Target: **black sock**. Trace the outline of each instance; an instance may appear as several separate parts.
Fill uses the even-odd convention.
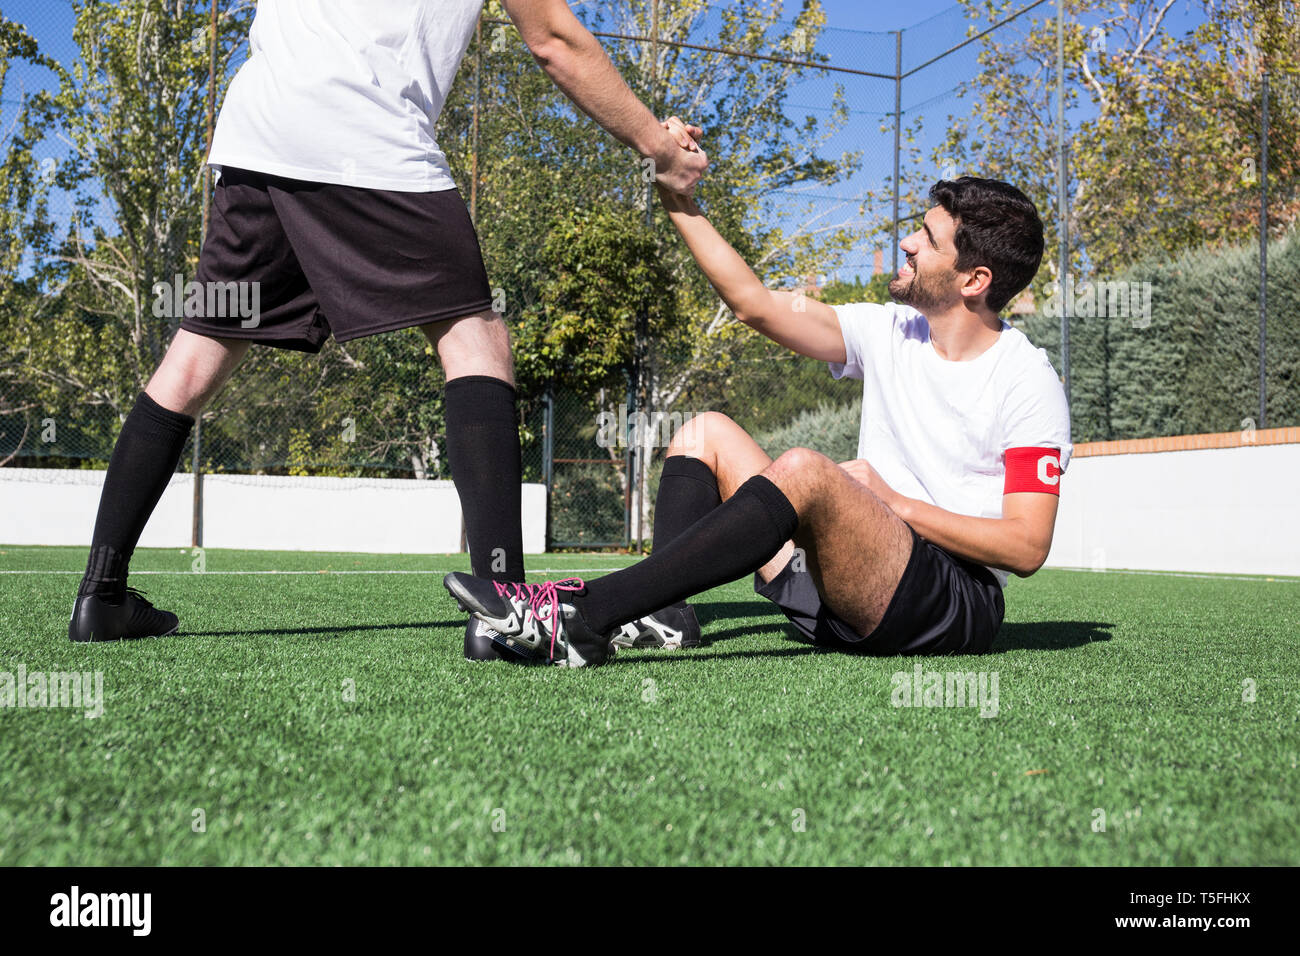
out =
[[[716,477],[710,468],[701,460],[680,455],[675,455],[665,460],[656,500],[653,530],[653,544],[656,548],[664,546],[677,537],[689,527],[721,504],[721,498]]]
[[[572,600],[586,622],[596,633],[606,633],[612,628],[700,592],[740,578],[759,569],[774,556],[795,533],[799,517],[790,502],[775,484],[761,475],[750,478],[727,500],[663,547],[656,547],[650,557],[627,569],[587,582],[586,592]]]
[[[722,503],[716,476],[706,464],[698,459],[675,454],[665,460],[655,504],[653,535],[653,544],[656,549],[666,545]],[[676,602],[681,607],[686,602]]]
[[[78,594],[94,594],[119,600],[125,591],[129,561],[145,526],[175,470],[194,422],[192,417],[161,407],[145,393],[141,393],[123,425],[112,453],[101,495],[86,572]]]
[[[505,381],[488,376],[467,376],[450,380],[445,387],[446,444],[454,482],[460,499],[474,575],[498,581],[524,581],[521,515],[522,466],[514,388]]]

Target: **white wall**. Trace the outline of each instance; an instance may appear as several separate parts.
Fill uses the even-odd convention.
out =
[[[462,518],[458,499],[451,481],[209,475],[204,478],[204,546],[216,548],[346,551],[390,553],[443,553],[459,551]],[[0,468],[0,543],[88,546],[105,472]],[[188,547],[191,540],[192,478],[175,474],[141,537],[141,547]],[[524,484],[522,510],[525,552],[540,553],[545,547],[545,486],[537,484]]]
[[[1300,575],[1300,443],[1186,451],[1085,457],[1072,460],[1062,481],[1060,510],[1048,566],[1291,575]]]
[[[1219,449],[1076,458],[1063,479],[1061,504],[1049,566],[1300,575],[1300,443]],[[205,477],[204,543],[209,547],[290,550],[433,553],[458,551],[461,516],[452,482],[384,479],[291,478],[246,476]],[[0,543],[88,545],[104,472],[2,468],[0,472]],[[187,475],[174,476],[142,538],[143,547],[188,547],[190,539],[192,485]],[[544,550],[545,487],[523,486],[524,551],[535,553]]]

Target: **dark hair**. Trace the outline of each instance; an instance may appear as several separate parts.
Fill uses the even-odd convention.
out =
[[[950,214],[955,221],[956,271],[968,271],[983,265],[992,271],[992,280],[986,296],[986,304],[995,313],[999,313],[1013,297],[1029,285],[1038,270],[1044,249],[1043,224],[1032,201],[1018,189],[1003,181],[963,176],[954,180],[937,182],[929,191],[930,199]]]

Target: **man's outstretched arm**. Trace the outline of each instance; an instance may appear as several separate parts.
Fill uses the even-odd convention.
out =
[[[535,59],[556,85],[583,111],[624,144],[654,160],[657,181],[675,193],[690,194],[707,166],[707,157],[702,151],[682,149],[677,140],[633,94],[595,37],[581,24],[564,0],[502,0],[506,10]]]
[[[660,188],[661,202],[705,275],[736,318],[780,344],[798,353],[818,360],[842,363],[846,361],[846,347],[837,314],[829,305],[802,294],[770,290],[710,223],[692,199],[675,195]]]

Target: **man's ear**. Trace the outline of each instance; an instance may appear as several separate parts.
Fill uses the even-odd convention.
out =
[[[991,270],[985,266],[976,266],[968,275],[960,290],[962,295],[968,299],[984,295],[989,290],[992,280]]]

